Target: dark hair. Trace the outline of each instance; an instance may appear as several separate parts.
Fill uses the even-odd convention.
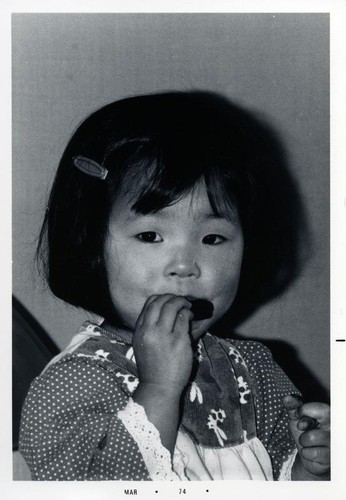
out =
[[[244,235],[245,246],[240,283],[236,299],[231,309],[234,322],[243,319],[259,305],[282,291],[296,274],[298,262],[298,223],[302,216],[297,192],[284,164],[282,150],[272,132],[251,114],[213,92],[172,92],[127,98],[105,106],[89,116],[78,128],[68,144],[60,162],[49,200],[49,204],[41,232],[37,255],[43,265],[49,285],[55,295],[73,305],[81,307],[109,319],[114,318],[114,312],[110,297],[103,255],[109,217],[115,199],[121,190],[130,191],[133,196],[133,208],[142,213],[154,212],[177,201],[191,190],[199,180],[204,179],[212,208],[216,213],[228,211],[235,203],[239,213]],[[78,155],[89,158],[109,170],[106,180],[96,179],[79,171],[72,161]]]

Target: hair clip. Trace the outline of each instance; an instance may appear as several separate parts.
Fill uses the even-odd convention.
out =
[[[79,170],[88,175],[104,180],[108,174],[108,170],[102,166],[98,163],[88,158],[82,156],[78,156],[73,158],[73,163]]]

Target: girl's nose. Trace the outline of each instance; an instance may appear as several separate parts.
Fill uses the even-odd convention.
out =
[[[169,255],[168,262],[165,268],[164,273],[166,277],[170,276],[174,276],[183,278],[190,277],[198,278],[201,274],[201,270],[199,266],[196,261],[196,257],[194,253],[185,249],[180,249],[171,253],[171,255]]]

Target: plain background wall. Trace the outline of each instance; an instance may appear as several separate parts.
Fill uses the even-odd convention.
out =
[[[14,14],[13,22],[13,293],[43,326],[61,349],[66,345],[81,323],[89,315],[66,305],[51,295],[36,273],[33,261],[37,238],[47,202],[49,191],[60,156],[73,130],[88,113],[111,101],[134,94],[166,90],[202,89],[218,91],[269,121],[278,133],[287,152],[290,169],[299,186],[313,238],[313,252],[299,279],[279,298],[261,309],[238,329],[241,336],[264,340],[274,339],[287,348],[285,364],[293,372],[301,366],[300,376],[313,395],[329,388],[329,16],[325,14]]]

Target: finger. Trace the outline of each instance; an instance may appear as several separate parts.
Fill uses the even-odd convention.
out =
[[[326,466],[326,468],[329,468],[330,464],[330,449],[326,447],[306,447],[308,448],[303,448],[300,452],[301,457],[308,461],[317,463],[321,465]]]
[[[148,306],[159,296],[157,295],[151,295],[146,301],[138,317],[136,324],[136,329],[138,326],[142,326],[145,316],[147,313]]]
[[[283,404],[287,410],[288,416],[291,419],[297,419],[300,417],[299,416],[297,412],[298,408],[302,405],[302,401],[301,397],[297,394],[292,394],[284,396],[283,400]]]
[[[330,432],[322,429],[313,429],[315,430],[310,430],[302,433],[299,438],[299,442],[302,447],[316,447],[320,446],[329,448],[330,442]]]
[[[160,295],[155,295],[148,298],[144,306],[142,311],[143,315],[142,326],[146,327],[151,326],[157,323],[159,319],[161,311],[162,305],[170,299],[175,296],[171,294],[164,294]]]
[[[302,431],[306,431],[314,429],[319,426],[318,421],[315,419],[311,417],[307,416],[302,416],[298,421],[297,425],[298,429]]]
[[[180,310],[176,316],[175,323],[173,328],[173,332],[176,333],[180,332],[185,333],[183,332],[188,333],[189,331],[190,322],[194,317],[194,315],[191,310],[184,308]]]
[[[306,417],[314,418],[318,423],[322,427],[327,430],[330,428],[330,409],[329,405],[323,403],[315,402],[308,402],[310,403],[305,403],[301,405],[297,411],[299,417],[308,416]]]
[[[172,296],[162,305],[158,321],[158,325],[162,328],[171,332],[174,330],[178,314],[184,309],[186,310],[190,310],[191,304],[185,297],[181,296]],[[180,319],[184,318],[185,324],[188,317],[187,313],[182,313]],[[181,325],[181,321],[177,323]]]

